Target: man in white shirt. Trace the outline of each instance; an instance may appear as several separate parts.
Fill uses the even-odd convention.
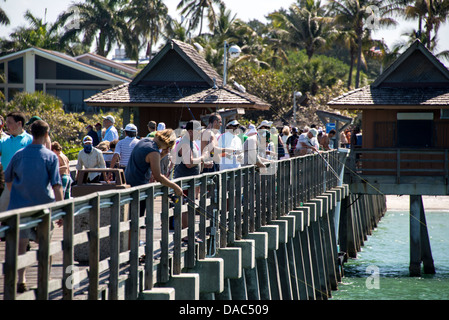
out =
[[[137,138],[137,128],[134,124],[130,123],[125,128],[125,133],[126,137],[118,142],[115,148],[113,157],[111,161],[110,168],[114,168],[117,163],[119,163],[119,168],[125,169],[128,163],[129,158],[134,147],[139,141]]]
[[[221,135],[218,139],[218,147],[223,148],[234,150],[233,154],[226,153],[225,156],[222,156],[220,164],[220,170],[239,168],[241,166],[241,162],[243,162],[243,148],[242,141],[238,136],[240,124],[237,120],[232,120],[227,124],[225,133]]]
[[[104,141],[106,140],[111,142],[119,139],[119,136],[117,130],[114,126],[115,122],[115,118],[113,116],[109,115],[105,117],[103,117],[103,125],[106,130],[105,133],[103,140]]]
[[[297,145],[296,146],[295,155],[297,156],[301,156],[315,152],[319,152],[315,142],[318,133],[316,129],[312,128],[307,132],[304,133],[299,136]]]
[[[77,181],[78,175],[78,171],[83,169],[102,168],[106,168],[105,159],[104,161],[103,153],[92,145],[92,137],[86,135],[83,139],[83,150],[80,151],[78,155],[78,161],[76,166],[77,172],[76,176],[75,181]],[[100,173],[89,173],[88,182],[99,182],[101,177]]]

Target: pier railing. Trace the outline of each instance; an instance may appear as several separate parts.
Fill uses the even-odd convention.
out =
[[[194,267],[197,260],[214,255],[217,249],[223,248],[294,209],[317,195],[338,185],[338,178],[335,172],[340,172],[341,165],[338,160],[337,150],[272,162],[266,170],[260,170],[253,166],[173,180],[186,191],[182,200],[173,197],[172,190],[157,183],[131,188],[99,192],[42,206],[31,207],[0,213],[0,235],[3,239],[4,260],[0,262],[0,279],[3,284],[3,299],[58,299],[73,300],[80,292],[87,292],[87,299],[120,299],[124,281],[126,281],[126,299],[136,299],[141,290],[151,290],[156,284],[167,282],[171,275],[180,274],[182,269]],[[37,268],[37,283],[27,292],[20,294],[16,292],[17,270],[33,266]],[[37,249],[18,256],[19,235],[21,230],[37,227]],[[50,277],[52,258],[62,254],[62,277]],[[87,265],[80,264],[75,259],[76,251],[82,245],[87,246]],[[52,239],[52,234],[58,221],[62,222],[62,239]],[[88,222],[85,230],[76,232],[77,220],[83,217]],[[146,215],[140,216],[140,206],[146,207]],[[32,221],[21,224],[21,219],[30,217]],[[183,215],[188,217],[187,225],[183,225]],[[105,248],[102,244],[106,238],[108,242]],[[107,256],[102,258],[103,251],[107,251]]]
[[[400,183],[402,177],[409,176],[434,176],[443,177],[447,185],[449,176],[449,149],[399,149],[353,149],[350,156],[350,168],[360,175],[395,176],[397,183]]]

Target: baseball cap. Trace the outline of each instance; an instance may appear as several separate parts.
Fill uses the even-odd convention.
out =
[[[137,128],[134,124],[130,123],[131,124],[127,124],[125,128],[125,131],[136,132],[137,132]]]
[[[101,118],[106,119],[112,122],[113,123],[115,123],[115,118],[113,116],[109,115],[105,117],[104,116]]]
[[[93,142],[93,140],[91,136],[85,136],[83,139],[83,144],[90,143],[92,144]]]
[[[34,116],[30,118],[30,120],[25,124],[28,125],[29,125],[33,123],[34,121],[39,120],[43,120],[38,116]]]
[[[316,137],[318,133],[318,131],[314,128],[313,128],[309,130],[313,136],[314,137]]]
[[[164,122],[160,122],[157,126],[157,131],[161,131],[165,129],[166,127],[165,123]]]

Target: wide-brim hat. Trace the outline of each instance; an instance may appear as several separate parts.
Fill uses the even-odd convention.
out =
[[[252,135],[257,134],[257,130],[254,128],[250,128],[252,129],[249,129],[246,133],[247,136],[251,136]]]
[[[262,127],[271,127],[273,123],[273,122],[265,120],[263,120],[259,126],[256,128],[260,129]]]
[[[228,122],[226,126],[228,127],[229,126],[239,126],[240,124],[237,120],[233,119],[235,120],[230,120],[232,121]]]

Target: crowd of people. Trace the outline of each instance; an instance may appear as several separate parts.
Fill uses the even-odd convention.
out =
[[[175,130],[166,127],[164,123],[149,122],[147,126],[148,132],[143,139],[139,137],[137,128],[133,123],[126,124],[121,137],[115,125],[115,118],[110,115],[103,117],[103,124],[88,125],[82,141],[83,148],[78,154],[76,170],[98,168],[119,168],[124,170],[126,182],[133,187],[156,181],[172,189],[177,196],[183,196],[183,190],[172,179],[252,165],[265,169],[271,161],[337,148],[334,144],[337,132],[333,129],[328,132],[313,125],[301,129],[287,126],[279,129],[273,126],[273,122],[264,120],[258,125],[250,124],[246,127],[236,119],[224,123],[219,114],[213,114],[209,117],[207,126],[203,128],[200,122],[194,120],[187,122],[183,128]],[[9,210],[38,205],[71,198],[71,187],[73,183],[70,173],[69,161],[58,142],[52,142],[49,135],[50,128],[47,123],[36,115],[27,122],[24,114],[18,110],[0,117],[0,212]],[[35,229],[27,229],[20,232],[19,254],[25,253],[29,240],[35,240]],[[115,177],[91,172],[88,177],[88,183],[109,183]],[[346,130],[339,135],[340,147],[349,147],[355,140],[350,131]],[[22,269],[18,277],[18,292],[27,291],[25,273]],[[146,208],[142,205],[141,216]]]
[[[202,126],[200,122],[194,120],[187,122],[180,130],[167,129],[164,122],[149,121],[143,138],[139,137],[137,126],[131,123],[126,125],[120,137],[115,124],[115,118],[111,115],[103,116],[103,124],[88,125],[82,142],[83,148],[78,154],[76,170],[96,168],[119,168],[124,170],[127,183],[133,186],[158,181],[173,188],[177,194],[182,192],[170,180],[203,173],[236,168],[248,165],[256,165],[262,168],[271,161],[293,157],[336,148],[335,144],[337,132],[333,128],[327,132],[323,128],[312,125],[301,128],[286,126],[277,129],[271,121],[264,120],[256,126],[252,124],[245,126],[235,118],[224,124],[220,114],[211,114],[206,127]],[[2,169],[5,173],[9,164],[15,153],[33,143],[32,128],[34,123],[41,123],[42,119],[35,115],[27,122],[23,113],[19,111],[8,113],[5,119],[0,116],[0,158]],[[52,142],[47,133],[43,146],[55,154],[59,164],[58,168],[64,199],[71,198],[71,185],[78,180],[72,181],[69,169],[69,161],[58,142]],[[347,129],[339,134],[339,147],[348,147],[355,142],[356,130],[351,138],[351,130]],[[9,209],[10,192],[5,183],[0,183],[3,190],[0,200],[0,212]],[[89,173],[88,183],[107,182],[115,178],[111,175],[102,176],[98,173]],[[24,188],[32,188],[33,182],[20,181],[15,177],[16,184],[21,183]],[[36,205],[42,199],[36,199]]]

